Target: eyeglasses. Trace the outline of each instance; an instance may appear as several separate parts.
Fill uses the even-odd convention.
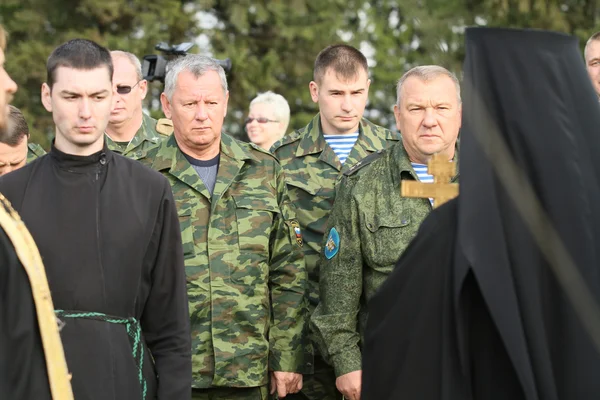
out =
[[[248,117],[245,121],[245,125],[247,125],[251,123],[256,120],[258,123],[263,124],[270,122],[280,122],[277,120],[272,120],[263,117],[255,118]]]
[[[117,90],[116,88],[117,93],[122,95],[129,94],[135,86],[137,86],[141,81],[140,79],[135,85],[131,86],[125,85],[121,86],[117,86]]]

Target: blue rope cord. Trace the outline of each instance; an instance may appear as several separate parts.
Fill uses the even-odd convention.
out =
[[[132,341],[132,353],[133,357],[136,362],[138,370],[138,377],[142,393],[142,400],[145,400],[147,395],[147,386],[146,381],[143,375],[143,370],[144,350],[141,338],[141,327],[138,320],[132,317],[128,318],[123,318],[111,316],[102,313],[94,312],[66,311],[64,310],[55,310],[57,317],[62,318],[85,319],[89,319],[124,325],[129,336]]]

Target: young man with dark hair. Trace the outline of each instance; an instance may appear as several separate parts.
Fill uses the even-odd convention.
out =
[[[367,61],[363,54],[351,46],[341,44],[327,47],[319,53],[315,61],[314,78],[309,85],[312,100],[319,105],[319,112],[307,126],[292,133],[273,145],[272,151],[280,161],[285,171],[288,189],[292,202],[296,205],[298,218],[305,242],[303,246],[309,280],[308,294],[310,313],[314,310],[319,301],[319,273],[318,262],[325,230],[325,226],[335,198],[335,185],[339,176],[350,169],[368,155],[397,143],[400,136],[363,118],[370,84]],[[289,396],[293,398],[324,399],[339,399],[342,395],[336,388],[336,374],[319,354],[312,355],[311,345],[307,343],[307,360],[303,388],[301,394]],[[355,371],[338,371],[337,388],[345,388],[360,380]]]
[[[191,380],[190,334],[182,247],[176,209],[168,182],[164,177],[134,161],[113,153],[105,146],[104,135],[112,105],[113,87],[112,83],[113,69],[110,52],[90,40],[76,39],[59,46],[50,56],[47,63],[48,81],[42,85],[42,103],[53,116],[56,127],[55,139],[48,155],[0,179],[0,190],[12,203],[30,230],[43,258],[58,317],[64,324],[61,333],[68,365],[73,374],[72,385],[76,399],[189,399]]]

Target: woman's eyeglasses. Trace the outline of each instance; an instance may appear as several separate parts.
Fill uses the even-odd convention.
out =
[[[255,118],[248,117],[245,121],[245,125],[252,123],[255,119],[258,123],[263,124],[270,122],[280,122],[276,120],[272,120],[263,117]]]
[[[122,95],[129,94],[135,86],[137,86],[141,81],[140,79],[135,85],[131,86],[125,85],[121,86],[117,86],[116,92]]]

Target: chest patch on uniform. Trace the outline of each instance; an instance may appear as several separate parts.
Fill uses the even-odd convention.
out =
[[[303,246],[303,240],[300,227],[298,222],[295,220],[294,219],[291,223],[291,225],[293,229],[297,244],[301,247]]]
[[[324,253],[327,259],[331,259],[338,253],[340,241],[339,234],[335,228],[331,228],[325,246]]]

